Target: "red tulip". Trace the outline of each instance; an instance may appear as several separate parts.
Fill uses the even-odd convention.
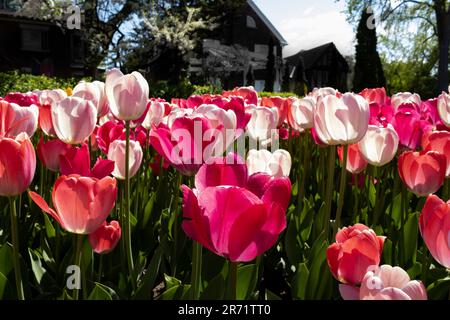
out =
[[[263,97],[261,100],[261,106],[272,108],[274,107],[278,109],[278,126],[280,126],[287,120],[288,112],[289,102],[285,103],[287,99],[282,98],[278,96],[273,96],[275,97]]]
[[[361,172],[367,167],[368,163],[366,159],[364,157],[359,148],[358,144],[353,144],[348,146],[347,162],[346,167],[347,171],[351,173],[356,174]],[[343,161],[343,148],[344,147],[340,146],[337,149],[338,154],[341,164]]]
[[[447,268],[450,268],[450,200],[446,203],[435,195],[429,195],[421,212],[419,226],[421,234],[430,252],[436,261]]]
[[[60,169],[60,156],[66,154],[71,148],[71,146],[65,143],[58,139],[56,139],[45,142],[42,137],[37,145],[37,153],[39,158],[46,168],[54,172],[58,172]]]
[[[34,148],[27,134],[25,133],[20,133],[15,139],[3,137],[0,136],[0,196],[12,196],[19,195],[27,189],[33,179],[36,167],[36,157]]]
[[[425,143],[424,148],[427,151],[435,151],[445,156],[447,165],[446,166],[446,177],[450,177],[450,132],[446,131],[437,131],[427,135],[427,139],[423,139],[424,143]]]
[[[243,262],[250,261],[263,253],[275,244],[279,235],[286,228],[286,218],[285,213],[290,199],[291,185],[288,178],[274,178],[266,174],[257,174],[250,177],[251,182],[247,183],[247,171],[243,160],[234,155],[230,155],[226,158],[217,158],[210,164],[203,165],[196,176],[196,189],[192,190],[183,185],[183,213],[185,219],[182,226],[187,235],[213,252],[230,260]]]
[[[114,206],[117,195],[117,183],[115,179],[111,177],[106,177],[100,180],[96,178],[86,177],[82,177],[78,175],[63,176],[57,179],[54,186],[52,194],[52,201],[55,209],[50,208],[46,202],[41,196],[34,192],[29,192],[31,199],[45,212],[51,216],[68,232],[80,234],[89,234],[95,231],[101,226],[108,216]]]
[[[38,97],[35,93],[27,92],[29,93],[12,92],[14,93],[9,93],[5,96],[4,100],[18,105],[22,107],[27,107],[33,105],[38,105]]]
[[[342,228],[336,235],[336,242],[329,246],[327,250],[327,261],[331,272],[336,279],[343,283],[354,285],[360,284],[367,271],[368,267],[379,265],[383,248],[385,237],[381,236],[377,236],[373,230],[362,224],[355,224],[354,226]]]
[[[121,237],[121,229],[119,223],[116,221],[112,221],[109,223],[105,220],[102,225],[94,232],[89,235],[88,239],[93,251],[99,254],[106,254],[110,252],[115,248],[119,241]]]
[[[256,90],[252,87],[241,87],[239,88],[235,88],[235,89],[231,91],[223,92],[223,96],[226,97],[238,96],[243,98],[246,104],[253,105],[257,105],[258,103],[258,94]]]
[[[426,196],[437,191],[443,184],[445,178],[446,168],[446,157],[439,153],[432,151],[426,151],[418,152],[408,151],[410,152],[405,152],[399,157],[398,166],[399,175],[409,190],[419,196]]]
[[[360,94],[362,96],[367,100],[369,104],[375,103],[380,105],[384,105],[386,104],[388,99],[386,93],[385,88],[377,88],[369,89],[365,88]]]

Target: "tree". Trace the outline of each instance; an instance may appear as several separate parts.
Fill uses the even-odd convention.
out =
[[[431,53],[436,45],[438,53],[436,63],[434,66],[437,74],[436,93],[447,89],[449,81],[449,75],[448,71],[449,61],[450,27],[450,4],[448,0],[405,0],[401,1],[381,0],[371,0],[371,7],[374,11],[379,13],[381,18],[380,20],[387,34],[381,37],[380,41],[383,45],[388,61],[416,61],[420,63],[425,63],[432,57]],[[367,7],[367,1],[359,0],[344,0],[347,5],[347,16],[349,21],[355,23],[356,14],[360,12]]]
[[[377,37],[375,28],[369,28],[367,22],[371,15],[365,10],[363,10],[356,34],[357,43],[356,48],[356,57],[355,72],[353,84],[353,90],[357,92],[361,91],[365,88],[370,88],[385,87],[386,83],[380,57],[377,50]]]

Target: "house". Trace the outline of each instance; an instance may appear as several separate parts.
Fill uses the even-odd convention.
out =
[[[336,88],[342,92],[347,91],[347,84],[348,74],[350,70],[347,61],[341,54],[333,43],[328,43],[309,50],[303,50],[285,59],[285,68],[283,84],[283,89],[292,92],[302,95],[316,87],[331,87]]]
[[[16,15],[10,0],[0,0],[0,49],[0,72],[12,70],[19,70],[23,72],[35,74],[43,74],[51,76],[83,76],[87,73],[83,65],[85,50],[81,35],[78,30],[68,30],[58,25],[54,22],[35,19]]]
[[[240,11],[233,14],[230,18],[227,27],[220,28],[209,37],[204,38],[201,45],[201,54],[190,58],[189,73],[191,77],[202,77],[212,84],[219,85],[225,89],[231,89],[237,86],[253,86],[259,91],[267,90],[272,91],[280,91],[281,87],[283,67],[282,50],[288,43],[252,0],[247,0]]]

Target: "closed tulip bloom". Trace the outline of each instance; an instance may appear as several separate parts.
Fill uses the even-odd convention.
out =
[[[287,120],[288,112],[289,100],[286,104],[287,99],[278,96],[275,96],[271,97],[265,97],[261,98],[261,100],[260,105],[263,106],[267,107],[272,108],[274,107],[278,109],[278,126],[280,126]]]
[[[400,108],[396,113],[393,118],[391,122],[393,126],[399,137],[399,143],[404,146],[414,151],[420,144],[423,134],[426,130],[429,124],[427,121],[421,120],[420,115],[416,110],[409,108]]]
[[[105,85],[105,89],[110,109],[116,118],[127,121],[128,120],[137,120],[143,115],[146,110],[149,94],[149,87],[147,82],[143,76],[138,72],[133,72],[130,74],[124,75],[119,69],[112,69],[107,73]]]
[[[314,127],[320,140],[329,145],[334,145],[353,144],[360,141],[364,136],[367,131],[370,113],[369,109],[369,105],[365,99],[357,94],[347,93],[340,98],[332,95],[328,95],[318,101],[314,117]]]
[[[60,156],[65,154],[71,149],[69,145],[65,143],[58,139],[56,139],[45,142],[43,138],[41,138],[37,146],[37,153],[39,158],[46,168],[54,172],[58,172],[60,169]]]
[[[385,105],[388,101],[388,99],[386,93],[385,88],[366,88],[359,94],[362,96],[367,100],[369,104],[377,104],[381,106]]]
[[[254,140],[266,141],[271,139],[278,125],[279,116],[278,109],[276,108],[250,106],[247,108],[247,112],[252,115],[247,125],[246,130],[250,137]]]
[[[150,101],[149,103],[149,107],[145,117],[142,123],[142,126],[148,130],[152,129],[152,125],[158,126],[161,122],[162,123],[164,118],[168,115],[167,110],[168,108],[170,111],[170,105],[166,102],[154,101]]]
[[[266,173],[272,176],[277,177],[288,177],[291,169],[292,162],[291,157],[288,151],[281,149],[276,150],[273,153],[265,149],[259,150],[252,149],[248,153],[246,161],[247,168],[249,177],[250,176],[255,173]]]
[[[435,195],[429,195],[423,208],[420,216],[419,227],[422,236],[431,254],[438,263],[447,268],[450,268],[450,200],[445,202]]]
[[[51,111],[53,124],[56,134],[61,141],[70,144],[79,144],[83,142],[91,135],[95,128],[97,119],[97,110],[92,102],[78,97],[68,97],[52,106]]]
[[[67,97],[67,93],[63,90],[59,89],[55,89],[53,90],[43,90],[38,93],[38,98],[40,106],[41,105],[46,105],[50,106],[66,98]]]
[[[417,108],[420,107],[420,106],[422,102],[420,97],[418,94],[407,92],[402,92],[394,95],[391,99],[391,103],[396,111],[402,104],[414,104]]]
[[[353,174],[357,174],[361,172],[367,167],[368,163],[367,161],[362,154],[360,150],[360,148],[358,144],[351,144],[353,145],[348,145],[347,162],[346,167],[347,171]],[[344,147],[340,146],[337,148],[338,156],[339,157],[341,164],[343,161],[343,157],[344,157],[343,153],[343,148]]]
[[[34,148],[27,134],[25,133],[21,133],[13,139],[0,136],[0,196],[15,196],[24,192],[29,186],[34,177],[36,166],[36,157]]]
[[[247,183],[247,171],[242,159],[230,164],[223,160],[221,161],[203,165],[196,177],[196,189],[192,190],[186,186],[182,186],[183,194],[183,215],[185,219],[182,226],[187,235],[204,246],[211,251],[234,262],[246,262],[254,259],[266,251],[277,242],[279,234],[286,228],[286,210],[290,199],[291,185],[288,178],[275,178],[262,174],[265,178],[255,178],[252,184],[254,191],[245,187]]]
[[[309,129],[313,127],[314,123],[314,113],[316,104],[316,100],[312,97],[306,97],[301,99],[294,98],[292,102],[288,111],[288,121],[290,126],[295,130],[301,131]]]
[[[439,115],[443,123],[448,127],[450,127],[450,94],[443,92],[438,98],[437,107]]]
[[[81,81],[83,82],[78,83],[73,90],[72,96],[79,97],[91,101],[97,110],[97,117],[102,117],[108,113],[109,108],[105,93],[105,84],[99,81],[89,82]]]
[[[439,153],[432,151],[426,151],[418,152],[408,151],[410,152],[405,152],[399,157],[398,166],[399,175],[409,190],[419,196],[426,196],[439,190],[439,189],[443,184],[445,178],[446,168],[446,157]]]
[[[55,183],[52,194],[52,201],[55,209],[50,208],[46,202],[41,196],[34,192],[28,192],[31,198],[41,209],[52,217],[60,224],[62,228],[69,232],[79,234],[89,234],[97,230],[104,222],[114,207],[117,196],[117,180],[111,177],[107,177],[100,179],[76,175],[60,176]]]
[[[112,175],[117,178],[123,180],[125,179],[125,163],[126,141],[122,140],[115,140],[110,144],[108,154],[108,159],[115,162],[114,169]],[[129,148],[129,178],[133,177],[139,169],[142,161],[143,156],[143,152],[139,142],[137,141],[130,141]]]
[[[358,143],[360,151],[366,160],[371,164],[375,166],[382,166],[390,162],[395,156],[397,152],[399,141],[398,135],[390,123],[386,128],[370,125],[364,138]]]
[[[110,222],[104,221],[102,225],[94,232],[89,235],[88,239],[93,251],[99,254],[105,254],[109,253],[114,250],[119,241],[121,237],[121,227],[117,221],[112,221]]]
[[[4,100],[0,100],[0,135],[2,135],[13,138],[17,136],[22,132],[25,132],[30,137],[33,135],[37,128],[38,124],[39,111],[37,106],[33,105],[26,107],[22,107],[14,103],[11,103]]]
[[[379,265],[383,248],[385,237],[381,236],[377,236],[373,230],[362,224],[355,224],[354,226],[342,228],[336,235],[336,242],[329,246],[326,253],[327,257],[327,261],[331,272],[336,279],[344,284],[357,285],[361,283],[367,271],[368,267]]]
[[[326,96],[331,95],[339,97],[343,96],[342,95],[339,91],[333,88],[329,87],[326,87],[322,88],[314,88],[313,91],[308,94],[308,96],[315,98],[317,102],[320,99],[318,98],[322,98]]]
[[[446,170],[446,178],[450,177],[450,132],[446,131],[436,131],[427,135],[426,139],[422,139],[423,143],[424,150],[429,151],[434,151],[439,153],[445,156],[447,165]]]
[[[241,97],[243,98],[245,103],[249,105],[257,105],[258,103],[258,94],[254,87],[250,86],[249,87],[245,87],[235,88],[235,89],[231,91],[227,91],[223,93],[223,96],[228,97],[236,96]]]
[[[411,280],[407,272],[399,267],[393,267],[389,265],[381,265],[383,266],[370,268],[364,277],[360,288],[352,287],[348,285],[342,284],[339,287],[341,295],[345,300],[427,300],[427,294],[426,289],[421,281]]]

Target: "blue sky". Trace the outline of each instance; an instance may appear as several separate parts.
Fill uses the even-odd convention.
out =
[[[354,53],[354,36],[352,26],[347,23],[343,11],[345,7],[345,2],[341,1],[337,3],[333,0],[254,0],[254,1],[280,32],[288,42],[289,44],[285,49],[284,56],[288,56],[297,52],[302,49],[308,49],[329,42],[334,42],[340,51],[346,55]]]

